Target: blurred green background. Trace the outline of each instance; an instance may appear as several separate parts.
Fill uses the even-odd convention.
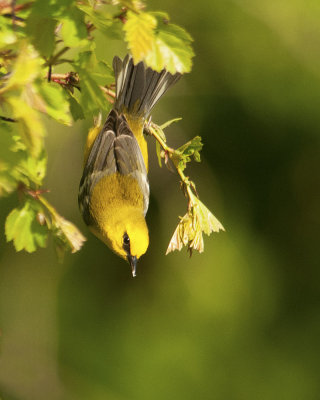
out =
[[[320,172],[320,7],[318,1],[286,0],[271,1],[237,0],[232,1],[202,0],[191,3],[151,0],[148,9],[168,11],[174,22],[185,27],[193,35],[196,56],[192,73],[184,77],[160,102],[153,114],[153,120],[160,123],[181,115],[183,120],[168,130],[168,142],[176,147],[197,134],[204,140],[203,161],[187,171],[197,184],[201,199],[223,223],[227,232],[205,238],[205,252],[189,259],[185,251],[165,256],[165,251],[179,216],[185,213],[185,200],[179,190],[178,176],[157,166],[154,142],[150,142],[151,163],[150,180],[152,197],[148,215],[151,242],[148,253],[140,260],[137,278],[132,279],[129,267],[87,231],[78,212],[77,193],[82,167],[82,151],[86,133],[91,121],[76,124],[71,130],[48,121],[49,135],[47,139],[49,165],[46,186],[52,190],[48,197],[62,214],[78,224],[88,239],[82,251],[66,258],[63,265],[57,263],[52,246],[33,255],[16,254],[11,244],[6,245],[2,228],[0,232],[0,319],[1,335],[0,392],[3,400],[46,400],[213,399],[220,400],[319,399],[320,311],[319,280]],[[125,49],[116,42],[107,44],[101,37],[98,51],[107,53],[110,61],[114,54],[125,55]],[[0,222],[3,228],[5,216],[16,203],[16,197],[1,200]]]

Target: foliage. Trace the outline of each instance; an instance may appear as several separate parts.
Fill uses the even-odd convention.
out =
[[[48,234],[52,233],[58,254],[62,258],[65,251],[75,252],[80,249],[85,239],[75,226],[61,216],[45,197],[46,190],[42,189],[45,176],[47,159],[44,141],[46,131],[42,115],[49,117],[57,123],[69,126],[77,120],[95,116],[110,109],[113,101],[113,72],[108,61],[97,56],[95,42],[97,33],[103,34],[107,40],[115,38],[123,40],[132,54],[135,62],[142,60],[158,72],[165,67],[172,73],[185,73],[191,70],[193,53],[190,35],[182,28],[171,23],[166,13],[146,11],[144,3],[136,0],[122,0],[109,2],[102,0],[55,0],[11,1],[7,0],[0,3],[0,102],[1,106],[0,163],[0,197],[18,192],[19,203],[7,217],[5,228],[7,241],[12,241],[17,251],[24,250],[31,252],[46,246]],[[200,138],[196,138],[169,154],[179,172],[187,192],[189,184],[182,174],[192,156],[196,161],[200,160],[199,152],[202,146]],[[196,235],[203,231],[209,234],[211,230],[219,230],[217,223],[213,222],[213,228],[206,228],[211,215],[197,199],[189,197],[188,216],[197,215],[197,227],[191,218]],[[180,243],[201,250],[201,246],[190,245],[192,236],[181,233],[176,248],[180,248]],[[54,73],[57,66],[65,72]],[[179,225],[179,232],[186,232],[181,229],[183,219]],[[159,146],[158,155],[161,160]]]
[[[161,157],[165,160],[166,166],[171,159],[181,179],[183,191],[188,200],[188,205],[187,212],[184,217],[180,217],[180,221],[169,243],[166,254],[176,250],[181,250],[185,245],[189,251],[191,257],[193,249],[203,253],[204,247],[202,232],[208,235],[214,232],[224,231],[224,227],[203,203],[199,200],[195,185],[184,173],[187,163],[191,161],[192,156],[196,162],[200,162],[200,152],[202,148],[201,137],[196,137],[179,148],[175,150],[166,144],[166,138],[163,129],[179,119],[175,119],[165,123],[161,127],[153,123],[146,125],[146,131],[157,139],[157,151],[160,168],[162,164]]]

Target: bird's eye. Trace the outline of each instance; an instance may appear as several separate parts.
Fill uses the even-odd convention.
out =
[[[125,233],[123,237],[123,246],[124,250],[128,253],[130,253],[130,239],[127,233]]]

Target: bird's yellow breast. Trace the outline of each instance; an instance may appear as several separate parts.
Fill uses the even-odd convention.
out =
[[[143,213],[143,195],[137,181],[132,177],[127,175],[125,176],[116,173],[103,178],[97,183],[93,189],[90,200],[90,213],[95,218],[95,224],[90,228],[96,236],[106,244],[115,252],[123,258],[127,255],[123,249],[123,236],[126,231],[131,240],[131,247],[132,255],[139,257],[145,253],[149,243],[148,232]]]
[[[115,173],[104,177],[95,185],[92,191],[90,201],[90,210],[92,215],[94,215],[98,223],[100,218],[107,219],[112,223],[116,210],[128,205],[139,208],[143,213],[143,194],[136,179],[128,175],[122,175],[118,173]]]

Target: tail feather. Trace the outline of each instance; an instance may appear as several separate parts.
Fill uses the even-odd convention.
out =
[[[145,119],[149,114],[154,106],[163,94],[174,84],[179,80],[181,74],[177,73],[173,75],[164,69],[160,72],[156,72],[150,68],[146,68],[143,61],[134,66],[132,57],[128,55],[122,61],[118,56],[113,59],[113,65],[116,81],[116,100],[114,108],[120,112],[124,109],[130,114],[142,115]]]

